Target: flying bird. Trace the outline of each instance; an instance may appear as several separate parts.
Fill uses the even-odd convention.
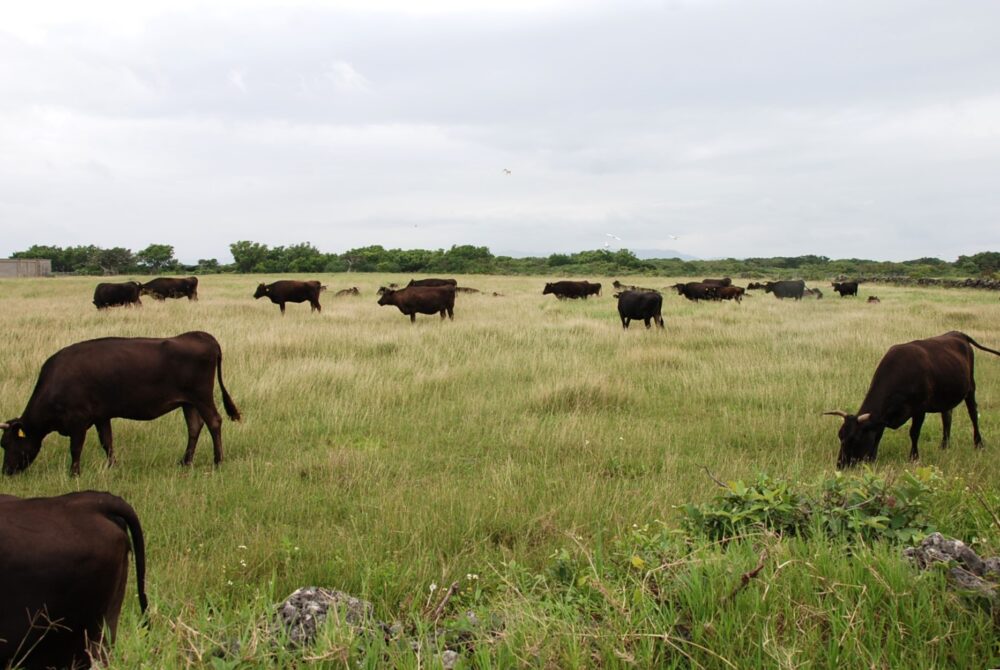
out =
[[[510,169],[504,168],[503,171],[506,175],[511,175],[512,173]]]
[[[668,234],[667,236],[671,239],[675,240],[679,239],[678,236]]]
[[[621,241],[621,238],[616,235],[610,233],[606,233],[606,236],[610,238],[612,238],[616,240]]]

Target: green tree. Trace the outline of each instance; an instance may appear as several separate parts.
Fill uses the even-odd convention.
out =
[[[98,249],[91,257],[89,261],[89,269],[104,275],[117,275],[132,269],[135,260],[133,253],[129,249],[121,247],[116,247],[108,249]]]
[[[162,271],[175,269],[179,262],[174,257],[174,246],[165,244],[150,244],[149,246],[135,254],[135,260],[140,269],[146,270],[152,273],[158,273]]]
[[[242,273],[250,273],[263,271],[262,269],[258,269],[268,256],[269,250],[267,246],[254,242],[244,240],[235,242],[230,245],[230,250],[234,260],[234,264],[237,272]]]

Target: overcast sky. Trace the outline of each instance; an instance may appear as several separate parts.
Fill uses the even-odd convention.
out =
[[[370,244],[410,249],[486,244],[495,252],[548,252],[599,248],[672,249],[702,258],[813,254],[898,260],[1000,249],[1000,2],[895,0],[691,0],[587,2],[579,0],[267,2],[53,2],[0,3],[0,257],[35,244],[143,247],[151,243],[172,243],[180,260],[231,259],[227,245],[242,238],[280,246],[307,241],[330,253]]]

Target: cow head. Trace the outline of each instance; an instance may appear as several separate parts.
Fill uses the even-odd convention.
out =
[[[23,422],[19,419],[13,419],[6,423],[0,423],[0,428],[3,432],[0,436],[0,446],[4,450],[3,465],[3,472],[7,475],[13,475],[26,469],[35,459],[40,451],[41,441],[28,436],[25,430]]]
[[[395,293],[397,291],[383,287],[380,290],[380,297],[377,303],[381,306],[396,304]]]
[[[266,296],[268,291],[267,287],[264,283],[258,284],[258,286],[254,294],[255,299]]]
[[[544,288],[543,291],[543,295],[550,294],[553,292],[552,284],[550,283],[546,283]]]
[[[825,415],[839,416],[844,420],[838,434],[841,444],[837,462],[837,468],[841,469],[855,465],[863,460],[872,461],[876,458],[878,445],[885,428],[885,423],[874,419],[869,412],[858,416],[838,410],[825,412]]]

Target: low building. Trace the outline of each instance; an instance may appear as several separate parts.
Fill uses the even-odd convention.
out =
[[[52,275],[51,259],[0,259],[0,278],[37,277],[47,277]]]

